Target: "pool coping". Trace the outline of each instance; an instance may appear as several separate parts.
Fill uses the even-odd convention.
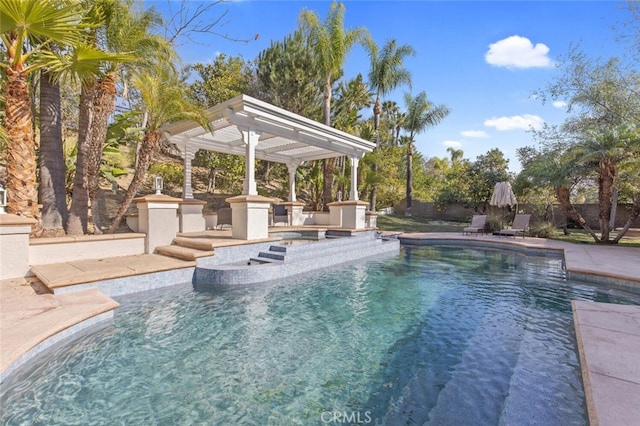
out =
[[[609,285],[640,285],[640,248],[602,247],[590,245],[581,245],[535,238],[516,238],[489,236],[465,236],[455,233],[420,233],[406,234],[396,235],[401,243],[408,245],[445,244],[520,250],[533,254],[537,251],[554,252],[564,255],[568,274],[593,282]],[[589,349],[594,343],[582,337],[586,329],[581,321],[574,321],[583,372],[583,379],[591,424],[612,425],[621,423],[606,422],[607,418],[600,413],[602,401],[613,405],[607,409],[620,411],[620,404],[625,395],[621,394],[619,399],[608,389],[604,394],[598,389],[592,389],[590,375],[589,365],[597,365],[589,353]],[[52,327],[40,337],[41,343],[54,342],[72,336],[63,334],[59,335],[60,329]],[[48,346],[37,345],[31,348],[25,348],[21,359],[25,362]],[[18,365],[5,365],[4,358],[0,366],[0,384]],[[76,333],[92,324],[88,321],[85,327],[76,327],[72,324],[65,328]],[[4,346],[7,335],[3,331],[0,335],[0,346]],[[24,300],[36,300],[41,297],[34,293]],[[631,424],[640,424],[640,413],[638,413]],[[100,282],[104,277],[96,280],[87,279],[87,282]],[[6,320],[3,316],[1,326],[6,327]],[[150,270],[143,272],[138,270],[137,274],[149,274]],[[163,272],[171,272],[171,268],[163,268]],[[82,324],[84,320],[76,320],[76,324]],[[124,257],[120,260],[126,263],[128,257]],[[100,316],[100,320],[108,320],[105,316]],[[134,267],[130,275],[136,275]],[[5,298],[5,294],[0,292],[0,297]],[[640,395],[640,389],[635,395]],[[27,339],[29,335],[21,337]],[[183,263],[182,267],[188,266]]]

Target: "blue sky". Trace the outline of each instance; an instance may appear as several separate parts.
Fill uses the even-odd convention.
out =
[[[545,123],[554,124],[562,122],[567,115],[563,105],[543,104],[531,95],[534,91],[545,87],[558,73],[556,65],[560,58],[567,55],[571,46],[578,45],[590,58],[620,56],[630,47],[617,41],[614,29],[630,19],[622,2],[610,1],[346,1],[345,27],[351,29],[360,26],[367,27],[379,47],[391,38],[413,46],[418,55],[407,59],[406,66],[412,73],[412,88],[403,87],[390,95],[387,100],[394,100],[403,108],[403,93],[408,90],[414,95],[424,90],[432,103],[448,105],[452,112],[441,124],[416,137],[416,148],[427,157],[445,157],[448,147],[464,150],[465,157],[472,160],[494,148],[499,148],[508,159],[511,171],[520,171],[520,165],[515,156],[516,148],[534,143],[527,128]],[[232,42],[220,37],[210,36],[181,41],[178,51],[186,63],[209,62],[219,53],[253,59],[274,40],[281,40],[296,29],[301,9],[314,10],[323,20],[331,1],[287,1],[243,0],[218,5],[212,10],[216,13],[227,12],[218,31],[233,38],[251,40],[247,42]],[[345,79],[361,73],[366,77],[369,69],[369,60],[363,48],[357,47],[350,54],[345,65]],[[168,10],[167,2],[147,2],[162,12]],[[171,7],[177,7],[179,2],[171,2]],[[192,8],[198,3],[190,2]]]

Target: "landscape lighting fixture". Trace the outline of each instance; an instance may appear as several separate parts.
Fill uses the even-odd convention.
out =
[[[163,186],[163,180],[162,176],[155,176],[154,183],[155,181],[155,188],[156,192],[155,193],[156,195],[160,195],[162,194]]]

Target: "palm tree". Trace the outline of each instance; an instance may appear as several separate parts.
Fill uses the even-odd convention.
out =
[[[39,197],[42,208],[41,216],[43,231],[46,235],[55,236],[64,235],[67,216],[65,172],[65,164],[62,131],[62,119],[60,86],[55,77],[46,69],[42,69],[40,75],[40,154],[39,158],[40,168],[40,174]]]
[[[609,240],[610,231],[609,226],[612,210],[613,189],[615,185],[619,167],[623,162],[640,157],[640,135],[634,126],[621,125],[613,128],[607,127],[603,129],[592,130],[585,132],[585,140],[576,146],[578,161],[583,162],[586,166],[597,170],[598,195],[599,199],[599,218],[601,234],[599,242],[606,243],[615,242]],[[619,241],[619,236],[615,241]]]
[[[409,93],[405,93],[404,99],[407,110],[404,125],[404,129],[409,132],[407,143],[407,162],[406,203],[406,216],[411,216],[412,192],[412,181],[413,177],[412,173],[413,145],[416,135],[423,132],[429,127],[435,126],[443,120],[450,112],[449,108],[445,105],[432,105],[427,99],[426,92],[422,91],[415,98]]]
[[[118,55],[117,59],[106,62],[102,73],[98,78],[95,85],[95,93],[92,104],[93,118],[88,136],[89,153],[86,170],[86,178],[88,194],[94,226],[94,232],[100,233],[98,189],[103,150],[107,132],[109,118],[115,110],[116,102],[116,83],[118,79],[124,80],[127,74],[135,73],[137,69],[153,67],[156,62],[176,60],[175,53],[168,42],[158,35],[149,33],[153,26],[161,23],[160,17],[153,11],[149,10],[137,15],[132,14],[131,0],[121,3],[110,0],[101,0],[108,6],[103,30],[105,36],[101,46],[104,50]],[[124,51],[129,55],[122,61]]]
[[[457,149],[448,146],[447,151],[450,155],[450,157],[451,165],[454,166],[458,164],[463,158],[464,154],[463,150]]]
[[[178,77],[171,64],[159,64],[157,71],[142,72],[132,77],[132,82],[139,91],[145,111],[146,118],[145,134],[139,151],[137,165],[131,182],[109,229],[109,233],[114,233],[118,227],[137,192],[141,189],[152,158],[158,149],[162,135],[160,127],[170,122],[180,120],[194,120],[204,127],[208,127],[206,112],[188,100],[188,88]]]
[[[370,43],[368,46],[371,65],[369,75],[369,83],[371,87],[376,93],[376,99],[373,110],[374,116],[374,124],[376,149],[380,148],[380,138],[378,133],[380,117],[382,110],[381,98],[404,83],[411,87],[411,73],[403,66],[403,62],[406,57],[415,55],[415,50],[409,45],[398,46],[396,39],[391,39],[385,43],[381,51],[375,43]],[[377,184],[372,186],[370,201],[370,209],[375,211],[376,203]],[[374,173],[377,171],[377,163],[373,163]]]
[[[343,4],[333,1],[330,6],[329,12],[323,25],[315,12],[305,9],[299,16],[300,25],[307,35],[309,43],[317,60],[319,69],[324,78],[324,96],[323,119],[325,125],[331,125],[331,101],[333,84],[343,73],[342,67],[347,54],[356,43],[366,45],[371,41],[367,28],[361,27],[351,30],[344,30],[344,18],[345,8]],[[326,159],[323,164],[323,198],[324,210],[328,210],[328,204],[332,197],[334,159]]]
[[[32,105],[27,79],[29,75],[44,67],[60,68],[64,66],[60,57],[47,50],[52,41],[61,47],[78,45],[86,27],[82,20],[82,12],[75,2],[68,1],[18,0],[0,0],[0,35],[2,52],[0,66],[7,76],[5,91],[5,118],[4,123],[8,134],[7,189],[9,194],[7,209],[11,213],[40,220],[36,174],[36,160]]]
[[[404,122],[405,114],[400,111],[400,108],[395,101],[383,101],[381,111],[383,118],[387,121],[390,134],[390,146],[399,146],[400,142],[400,134]]]

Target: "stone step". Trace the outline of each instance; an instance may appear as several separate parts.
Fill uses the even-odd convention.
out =
[[[109,318],[115,308],[120,304],[96,289],[89,289],[63,295],[44,294],[36,296],[18,294],[3,300],[0,325],[0,381],[4,380],[7,375],[15,368],[27,362],[34,355],[59,341],[57,334],[62,332],[71,335],[79,332],[84,328]]]
[[[284,261],[285,259],[286,253],[284,252],[274,251],[270,250],[268,251],[259,253],[259,257],[261,257],[271,259]]]
[[[454,424],[499,424],[504,399],[509,391],[509,380],[502,380],[505,373],[512,374],[518,359],[519,350],[524,334],[513,317],[509,313],[508,306],[497,303],[488,308],[473,335],[467,343],[467,348],[462,355],[461,362],[455,367],[450,378],[439,394],[436,405],[429,413],[429,425]]]
[[[268,257],[260,256],[256,257],[254,257],[250,258],[250,262],[265,263],[283,263],[283,260],[276,259]],[[263,254],[262,252],[261,255]]]
[[[213,240],[206,238],[195,238],[181,237],[177,237],[173,239],[173,244],[178,246],[185,247],[205,251],[212,251],[212,244]]]
[[[347,251],[358,250],[360,247],[367,248],[374,244],[379,244],[382,242],[373,238],[345,237],[343,238],[291,246],[272,245],[268,251],[261,252],[260,256],[268,257],[281,260],[299,260],[323,256],[328,256],[337,253]]]
[[[169,246],[161,246],[156,248],[156,252],[163,255],[179,259],[186,260],[196,260],[197,258],[211,256],[215,254],[213,250],[206,251],[193,248],[174,245]]]

